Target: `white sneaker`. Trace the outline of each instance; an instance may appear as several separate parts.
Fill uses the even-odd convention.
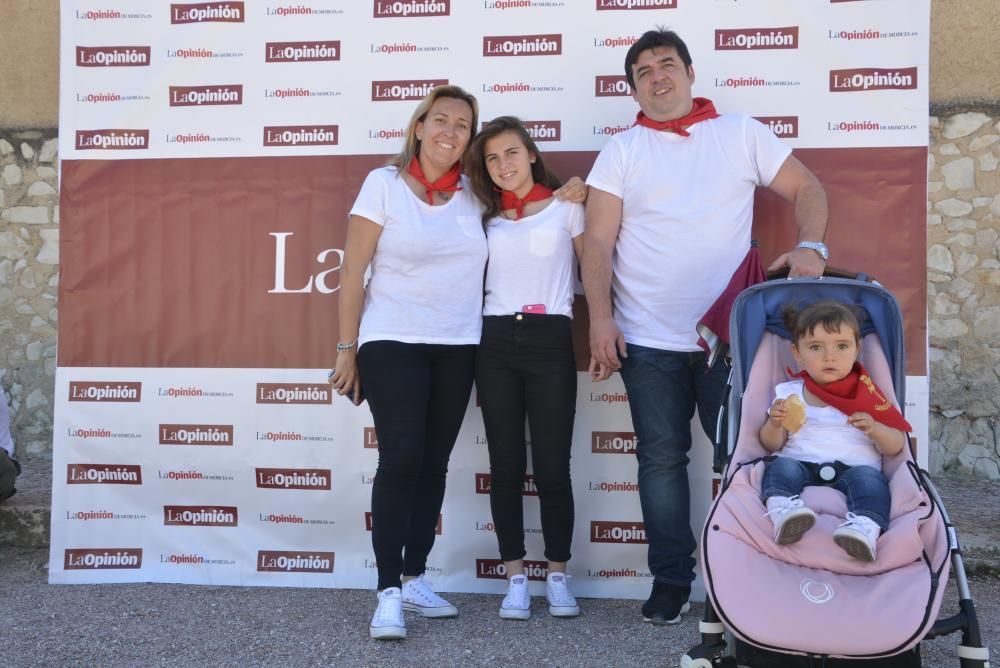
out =
[[[876,557],[876,543],[881,531],[880,526],[874,521],[867,517],[848,512],[846,516],[846,521],[839,526],[833,533],[833,541],[852,557],[865,561],[874,561]]]
[[[792,497],[776,496],[769,497],[766,504],[768,511],[766,515],[771,515],[774,528],[774,539],[777,544],[786,545],[798,542],[801,538],[816,522],[816,514],[810,509],[803,502],[797,495]]]
[[[370,626],[370,638],[388,640],[405,639],[407,635],[402,610],[402,604],[401,589],[394,587],[390,587],[378,593],[378,606],[373,616]]]
[[[522,574],[511,576],[508,582],[508,591],[501,605],[499,616],[505,619],[526,620],[530,619],[530,596],[527,576]]]
[[[557,572],[550,572],[546,579],[546,598],[549,604],[549,614],[556,617],[574,617],[580,614],[580,609],[575,598],[568,589],[568,577],[565,573]]]
[[[433,618],[454,617],[458,615],[458,611],[456,607],[435,593],[427,583],[423,574],[404,583],[402,589],[402,606],[404,610],[416,612],[424,617]]]

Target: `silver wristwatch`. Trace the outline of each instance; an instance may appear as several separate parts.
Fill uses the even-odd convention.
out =
[[[353,349],[356,342],[342,343],[338,342],[336,346],[336,350],[338,353]]]
[[[829,259],[829,250],[825,243],[821,242],[802,241],[798,243],[797,247],[811,249],[817,252],[825,262]]]

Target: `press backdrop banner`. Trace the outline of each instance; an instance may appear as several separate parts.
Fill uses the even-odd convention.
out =
[[[373,588],[377,581],[370,543],[370,494],[378,453],[370,412],[332,394],[325,380],[338,336],[337,303],[347,213],[366,173],[400,148],[404,125],[420,99],[437,83],[459,84],[479,97],[483,121],[505,113],[521,117],[559,174],[584,176],[609,137],[630,127],[637,109],[623,77],[624,53],[642,32],[660,24],[680,31],[694,56],[695,94],[712,98],[721,112],[744,111],[767,123],[819,177],[829,193],[831,264],[873,273],[904,306],[909,357],[907,416],[914,425],[919,458],[926,463],[927,424],[925,242],[929,0],[743,0],[357,0],[189,3],[62,0],[60,85],[61,253],[50,581],[61,583],[154,581],[185,583]],[[645,597],[649,589],[645,534],[636,489],[635,439],[620,378],[594,385],[581,373],[572,465],[577,511],[571,567],[576,592],[584,596]],[[446,499],[428,569],[444,591],[499,592],[505,587],[490,514],[486,438],[474,394],[451,461]],[[797,238],[789,206],[768,193],[759,194],[754,231],[768,262]],[[696,421],[691,471],[694,526],[700,527],[712,494],[711,451]],[[529,473],[524,483],[529,577],[541,586],[545,571],[535,483]],[[581,370],[586,362],[586,304],[577,297],[575,335]]]

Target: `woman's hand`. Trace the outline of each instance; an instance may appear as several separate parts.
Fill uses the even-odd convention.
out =
[[[575,203],[583,203],[587,200],[588,186],[580,177],[574,176],[552,194],[558,199]]]
[[[360,405],[361,401],[360,385],[361,381],[356,362],[356,351],[352,349],[338,353],[335,368],[330,372],[329,381],[336,392],[342,396],[350,394],[354,405]]]

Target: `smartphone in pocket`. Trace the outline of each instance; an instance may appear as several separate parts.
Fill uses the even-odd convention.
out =
[[[522,313],[529,314],[546,314],[546,308],[544,304],[527,304],[522,307]]]

